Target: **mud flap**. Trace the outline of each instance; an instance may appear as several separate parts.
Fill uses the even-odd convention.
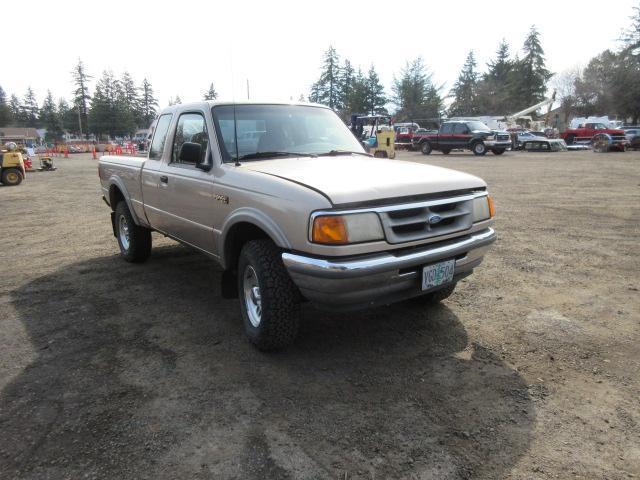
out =
[[[117,237],[117,235],[115,223],[115,212],[113,211],[111,212],[110,213],[111,223],[114,237],[118,238]]]

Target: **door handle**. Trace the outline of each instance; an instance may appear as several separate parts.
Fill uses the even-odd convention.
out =
[[[164,176],[160,176],[160,181],[165,184],[169,183],[168,182],[168,177],[163,175]]]

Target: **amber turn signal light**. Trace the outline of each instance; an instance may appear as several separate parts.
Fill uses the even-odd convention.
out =
[[[495,213],[495,208],[494,203],[492,197],[488,195],[487,197],[487,201],[488,201],[490,217],[493,218]]]
[[[328,244],[344,244],[348,243],[348,237],[346,225],[343,217],[338,215],[332,215],[330,216],[319,216],[314,219],[312,233],[312,241],[317,243]]]

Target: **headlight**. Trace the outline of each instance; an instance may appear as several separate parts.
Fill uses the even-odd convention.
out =
[[[495,140],[496,138],[496,136],[492,134],[487,136],[486,135],[485,140]]]
[[[489,195],[477,197],[473,200],[473,223],[478,222],[490,219],[494,216],[494,206],[493,201]]]
[[[340,215],[323,215],[315,217],[313,221],[312,232],[312,241],[316,243],[339,245],[379,240],[384,238],[382,227],[378,215],[372,212],[352,214]]]

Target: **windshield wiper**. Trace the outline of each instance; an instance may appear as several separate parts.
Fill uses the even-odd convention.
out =
[[[264,152],[256,152],[247,154],[240,157],[239,160],[260,159],[272,158],[279,157],[288,157],[292,156],[305,157],[312,157],[316,155],[306,153],[302,153],[281,151],[266,151]]]
[[[343,150],[330,150],[332,151],[322,153],[318,153],[317,156],[329,156],[348,155],[352,155],[350,154],[356,155],[371,156],[370,154],[362,152]]]

